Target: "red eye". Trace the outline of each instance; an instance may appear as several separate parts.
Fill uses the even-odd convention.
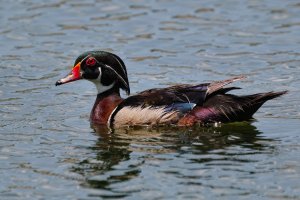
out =
[[[91,57],[86,60],[86,65],[90,66],[94,66],[96,63],[96,62],[95,58]]]

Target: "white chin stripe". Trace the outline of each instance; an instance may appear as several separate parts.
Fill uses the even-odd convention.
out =
[[[99,94],[100,94],[110,89],[114,86],[115,83],[113,82],[111,85],[105,86],[101,83],[101,79],[102,73],[100,66],[98,69],[99,69],[99,77],[98,75],[97,79],[94,79],[90,81],[93,82],[95,85],[97,89],[98,93]]]

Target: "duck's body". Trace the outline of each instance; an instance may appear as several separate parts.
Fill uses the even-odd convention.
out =
[[[165,88],[157,89],[150,89],[124,99],[120,97],[120,89],[125,90],[129,95],[130,91],[125,65],[122,60],[117,56],[111,53],[100,51],[90,51],[83,54],[78,57],[70,74],[65,78],[58,81],[56,85],[62,84],[84,78],[93,82],[96,86],[98,90],[98,94],[90,116],[91,122],[95,124],[106,125],[110,127],[116,127],[142,125],[166,125],[191,126],[195,124],[201,124],[213,122],[227,122],[248,120],[252,118],[253,114],[268,100],[278,97],[287,92],[271,92],[242,96],[238,96],[226,93],[232,90],[240,88],[233,87],[223,88],[229,83],[246,78],[242,76],[235,77],[227,80],[201,84],[183,84]]]

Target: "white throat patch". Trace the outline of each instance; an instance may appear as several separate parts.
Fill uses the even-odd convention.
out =
[[[98,92],[97,94],[100,94],[110,89],[114,86],[115,83],[113,82],[111,85],[105,86],[101,83],[101,79],[102,73],[100,66],[98,69],[99,69],[99,77],[98,75],[97,79],[90,80],[91,82],[95,84],[96,87]]]

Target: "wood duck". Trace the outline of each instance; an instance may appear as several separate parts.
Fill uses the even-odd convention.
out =
[[[106,125],[111,128],[127,126],[161,125],[191,126],[197,124],[203,124],[219,122],[227,122],[242,121],[251,119],[254,113],[267,101],[285,94],[287,91],[260,93],[249,95],[239,96],[227,93],[232,90],[241,89],[237,87],[224,87],[235,81],[242,80],[246,76],[239,76],[226,80],[200,84],[183,84],[175,85],[170,87],[149,89],[124,99],[120,95],[120,89],[124,90],[129,96],[130,90],[126,67],[123,61],[116,55],[112,53],[103,51],[89,51],[82,54],[77,58],[71,71],[66,77],[57,81],[55,85],[59,85],[82,79],[88,80],[94,83],[98,92],[96,100],[90,115],[91,124]]]

